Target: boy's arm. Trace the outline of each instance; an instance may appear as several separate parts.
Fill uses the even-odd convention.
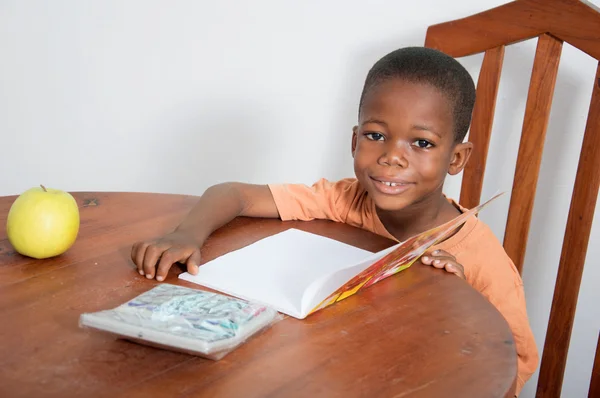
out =
[[[239,183],[223,183],[208,188],[185,218],[174,231],[156,240],[138,242],[133,245],[131,256],[140,274],[150,279],[155,278],[160,281],[164,280],[171,266],[177,262],[186,263],[187,271],[193,274],[197,273],[200,260],[200,248],[204,242],[214,231],[239,216],[270,218],[278,218],[279,214],[270,190],[267,185],[258,185]]]
[[[194,238],[202,244],[212,232],[239,216],[269,218],[278,218],[279,214],[270,190],[267,185],[257,185],[241,183],[223,183],[208,188],[188,215],[176,229],[175,232],[182,232]]]

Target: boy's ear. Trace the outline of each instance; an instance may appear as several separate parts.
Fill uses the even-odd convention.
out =
[[[358,126],[354,126],[352,129],[353,133],[352,136],[352,140],[351,147],[352,157],[354,157],[356,149],[357,143],[357,136]]]
[[[463,170],[467,163],[472,152],[473,146],[472,142],[466,142],[464,143],[460,143],[456,145],[453,151],[452,158],[449,166],[448,173],[451,175],[455,175],[459,173]]]

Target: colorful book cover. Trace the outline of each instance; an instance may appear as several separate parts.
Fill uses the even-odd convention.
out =
[[[408,239],[387,255],[376,261],[370,266],[347,282],[330,295],[317,306],[308,313],[311,314],[319,310],[351,296],[363,289],[367,288],[384,279],[408,268],[420,258],[429,248],[445,239],[466,222],[468,218],[476,214],[491,202],[504,193],[500,193],[476,207],[465,212],[454,219],[446,223],[431,229]]]

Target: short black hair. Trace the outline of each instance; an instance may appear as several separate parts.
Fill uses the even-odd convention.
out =
[[[428,84],[439,90],[451,103],[453,109],[455,142],[462,142],[469,128],[475,101],[476,89],[472,78],[468,72],[457,60],[438,50],[424,47],[404,47],[389,53],[376,62],[368,72],[360,99],[359,106],[359,115],[365,97],[372,88],[382,82],[392,79],[403,79],[411,82]]]

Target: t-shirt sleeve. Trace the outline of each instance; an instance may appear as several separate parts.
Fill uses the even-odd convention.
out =
[[[316,219],[324,219],[339,222],[344,222],[348,212],[349,205],[355,192],[354,183],[350,180],[343,180],[332,182],[325,179],[321,179],[311,186],[303,184],[268,184],[270,189],[281,219],[284,221],[292,220],[309,221]]]
[[[493,304],[506,320],[512,332],[515,342],[518,357],[517,396],[526,381],[532,376],[538,364],[538,352],[532,331],[531,331],[527,313],[523,282],[516,268],[498,241],[493,237],[493,233],[487,228],[479,228],[478,244],[478,248],[465,248],[456,255],[457,261],[465,267],[465,275],[469,283]]]

